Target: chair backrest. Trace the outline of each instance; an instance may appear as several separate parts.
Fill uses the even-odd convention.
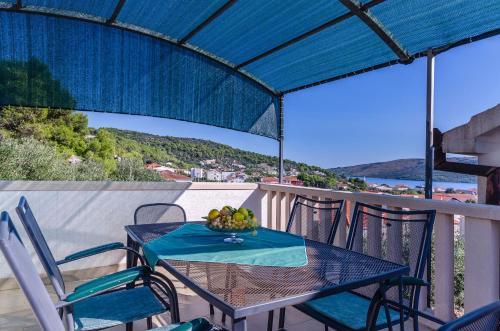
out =
[[[46,288],[37,272],[35,267],[14,226],[7,212],[2,212],[0,216],[0,248],[13,272],[18,283],[27,298],[30,305],[37,319],[39,324],[44,331],[65,331],[64,326]]]
[[[59,268],[58,267],[55,259],[46,241],[26,198],[22,196],[16,209],[16,210],[35,250],[43,267],[47,274],[59,298],[63,298],[65,291],[65,287],[63,278]]]
[[[500,300],[480,308],[469,313],[460,318],[449,323],[445,325],[438,329],[438,331],[481,331],[485,330],[500,331]]]
[[[401,264],[408,265],[410,269],[410,276],[420,279],[423,279],[427,262],[430,257],[430,248],[435,214],[434,210],[409,211],[388,209],[357,202],[353,212],[346,248]],[[405,297],[407,304],[414,308],[418,307],[419,287],[409,285],[405,290]],[[397,292],[393,291],[389,296],[396,300]]]
[[[177,204],[165,203],[155,203],[153,204],[147,204],[139,206],[135,211],[134,216],[134,224],[151,224],[158,223],[181,222],[187,222],[186,214],[183,208]]]
[[[286,230],[287,232],[302,236],[309,239],[325,243],[332,244],[337,230],[344,201],[342,200],[316,200],[298,195],[295,199]]]

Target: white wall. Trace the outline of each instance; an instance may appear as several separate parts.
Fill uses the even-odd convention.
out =
[[[160,202],[173,202],[181,205],[186,211],[188,220],[199,220],[213,208],[219,208],[228,204],[236,207],[243,206],[250,208],[261,216],[260,204],[263,193],[257,189],[257,184],[201,183],[171,183],[167,182],[151,183],[101,182],[36,182],[0,181],[0,210],[9,212],[24,240],[25,244],[30,245],[15,211],[16,206],[21,196],[26,196],[44,234],[56,258],[60,259],[73,252],[108,242],[119,241],[125,242],[126,238],[124,226],[133,223],[133,212],[140,204]],[[123,253],[107,253],[98,257],[78,261],[67,265],[64,270],[72,270],[117,264],[123,260]],[[0,256],[0,278],[11,277],[10,270],[2,256]],[[35,255],[29,246],[35,260]]]

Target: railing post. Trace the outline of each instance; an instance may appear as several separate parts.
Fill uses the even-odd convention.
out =
[[[402,224],[398,222],[394,222],[392,225],[392,229],[387,235],[387,255],[390,260],[397,263],[403,263],[403,229]],[[389,209],[396,211],[401,211],[403,208],[395,207],[386,207]],[[391,215],[392,218],[397,219],[401,219],[401,215],[396,215]]]
[[[264,226],[266,221],[267,215],[267,196],[268,192],[267,190],[263,190],[259,187],[256,191],[254,196],[255,200],[255,205],[253,206],[249,206],[253,210],[256,217],[261,226]]]
[[[368,254],[377,257],[381,257],[382,249],[382,223],[376,221],[370,220],[371,216],[367,216],[367,238]],[[373,214],[381,216],[381,213],[377,211],[372,211]],[[381,206],[376,206],[379,207]]]
[[[465,291],[464,295],[465,303],[465,312],[468,312],[479,307],[499,299],[500,293],[500,221],[465,217]]]
[[[313,216],[312,211],[306,208],[301,208],[302,214],[302,220],[304,220],[305,221],[300,223],[302,223],[301,233],[305,236],[310,239],[312,239],[313,220]],[[309,196],[306,197],[310,198],[314,198],[315,197]]]
[[[336,235],[334,239],[334,244],[337,246],[341,247],[345,247],[346,246],[347,234],[347,220],[350,216],[351,210],[351,201],[347,200],[345,200],[344,207],[342,211],[338,226]]]
[[[268,191],[267,198],[267,222],[266,227],[272,229],[274,229],[276,225],[276,207],[275,209],[276,203],[276,191]]]
[[[287,205],[286,202],[286,195],[285,193],[277,192],[276,195],[277,215],[276,230],[283,231],[285,230],[285,225],[286,223],[285,218]]]
[[[454,215],[437,213],[435,227],[435,238],[434,242],[435,260],[435,269],[434,267],[435,277],[434,284],[432,284],[434,291],[434,305],[436,317],[445,320],[450,320],[454,318]]]
[[[313,240],[322,241],[320,240],[325,240],[324,238],[320,238],[320,229],[321,215],[318,215],[316,210],[313,212],[309,211],[309,216],[311,221],[310,234],[309,238]],[[312,196],[313,201],[314,200],[319,200],[321,199],[317,196]],[[319,206],[316,203],[312,205],[316,208]]]

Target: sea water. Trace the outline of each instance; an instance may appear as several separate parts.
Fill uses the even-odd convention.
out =
[[[364,180],[370,184],[379,184],[377,185],[385,184],[391,187],[398,185],[405,185],[411,188],[422,187],[425,185],[424,181],[420,181],[399,179],[371,178],[373,177],[357,177]],[[445,182],[433,181],[433,188],[440,188],[447,189],[445,188],[459,189],[466,190],[477,189],[477,183],[465,183],[449,182]]]

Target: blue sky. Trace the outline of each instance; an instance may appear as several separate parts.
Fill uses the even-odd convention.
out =
[[[424,153],[426,59],[419,59],[409,65],[398,65],[371,72],[286,95],[284,100],[285,118],[285,157],[291,159],[325,167],[343,166],[404,158],[423,157]],[[435,88],[435,127],[444,131],[468,121],[471,116],[500,103],[500,36],[452,49],[436,57]],[[243,149],[271,155],[277,155],[278,145],[276,141],[244,133],[202,125],[164,119],[88,112],[89,125],[93,127],[112,127],[139,131],[162,135],[208,139]]]

